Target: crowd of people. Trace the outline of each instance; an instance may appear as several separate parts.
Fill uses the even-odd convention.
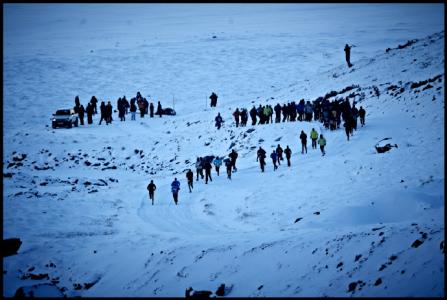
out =
[[[125,96],[118,98],[117,105],[118,118],[122,121],[126,121],[126,115],[131,114],[131,120],[136,120],[136,113],[138,109],[140,113],[140,118],[144,118],[145,115],[149,115],[152,119],[156,115],[163,116],[163,109],[159,100],[158,102],[157,109],[154,113],[154,104],[143,97],[139,91],[135,97],[131,98],[129,103]],[[84,125],[84,119],[87,115],[87,124],[93,124],[93,116],[98,113],[97,104],[99,102],[94,95],[88,103],[86,109],[80,102],[79,96],[75,96],[75,101],[74,112],[78,114],[80,125]],[[112,123],[113,119],[113,107],[110,101],[104,102],[106,101],[101,101],[100,108],[100,118],[99,125],[101,125],[103,121],[108,125]]]
[[[237,172],[236,162],[238,157],[238,154],[233,148],[226,158],[217,156],[213,156],[197,157],[195,164],[196,174],[196,182],[200,179],[204,180],[206,185],[212,178],[211,172],[214,166],[217,176],[220,176],[220,168],[224,163],[227,177],[230,181],[232,178],[232,173]],[[276,171],[281,163],[284,160],[283,153],[287,161],[287,166],[291,167],[291,158],[292,152],[288,144],[284,150],[279,143],[276,148],[272,150],[270,157],[272,160],[273,170]],[[310,134],[312,141],[312,148],[316,150],[316,144],[320,144],[320,149],[323,157],[325,153],[326,140],[321,133],[318,139],[318,134],[313,127]],[[265,162],[267,152],[260,146],[257,152],[257,162],[259,160],[261,172],[265,171],[266,160]],[[180,189],[180,182],[175,178],[171,185],[171,190],[173,194],[174,201],[177,206],[178,203],[178,193]],[[190,194],[194,187],[194,174],[192,170],[188,169],[185,174]],[[307,136],[302,130],[300,137],[302,145],[302,154],[307,153]],[[147,188],[149,192],[149,198],[154,204],[154,192],[156,187],[152,179]]]
[[[354,101],[352,107],[348,98],[342,99],[337,99],[330,101],[324,98],[320,98],[312,102],[302,99],[297,103],[292,101],[282,105],[278,103],[273,107],[270,105],[265,105],[253,106],[249,111],[245,108],[237,108],[232,114],[236,127],[243,127],[247,125],[249,115],[251,119],[251,125],[287,122],[303,121],[310,122],[313,120],[321,122],[326,129],[333,130],[340,128],[342,119],[345,123],[344,126],[348,128],[352,134],[352,129],[357,130],[357,123],[359,116],[362,126],[364,125],[366,112],[362,106],[358,110]],[[224,122],[224,120],[219,112],[215,119],[215,125],[219,130]],[[274,122],[272,116],[275,115]]]

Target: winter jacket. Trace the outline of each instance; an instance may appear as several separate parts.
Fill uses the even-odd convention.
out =
[[[276,152],[272,152],[270,156],[274,162],[275,161],[277,160],[277,156]]]
[[[171,190],[173,193],[177,193],[180,189],[180,182],[178,180],[174,180],[171,185]]]
[[[290,148],[286,148],[284,151],[285,155],[290,158],[291,156],[291,149]]]
[[[203,169],[203,165],[202,161],[196,161],[195,165],[196,169]]]
[[[307,136],[303,131],[300,135],[301,142],[304,144],[304,142],[305,144],[307,140]]]
[[[155,191],[156,189],[156,185],[153,183],[149,183],[147,187],[148,191]]]
[[[318,139],[318,132],[314,130],[312,130],[310,136],[311,134],[311,139],[314,140]]]
[[[222,160],[221,158],[218,158],[214,159],[213,163],[216,167],[220,167],[222,164]]]
[[[321,138],[318,140],[318,144],[321,146],[325,146],[326,145],[326,141],[325,138]]]

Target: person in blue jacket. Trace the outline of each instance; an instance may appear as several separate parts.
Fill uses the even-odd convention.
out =
[[[215,119],[215,126],[218,128],[216,129],[220,129],[222,124],[223,120],[220,114],[219,112]]]
[[[173,182],[171,184],[171,190],[173,194],[173,198],[176,205],[178,204],[178,193],[180,189],[180,182],[179,182],[176,177]]]
[[[219,158],[217,155],[213,162],[214,165],[218,176],[219,176],[219,171],[220,167],[222,164],[222,158]]]

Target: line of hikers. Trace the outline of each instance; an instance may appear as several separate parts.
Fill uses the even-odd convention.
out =
[[[195,164],[196,172],[196,181],[199,181],[199,177],[205,180],[205,184],[208,184],[208,180],[212,181],[211,171],[213,165],[218,176],[220,176],[220,168],[224,162],[226,170],[227,178],[231,180],[232,173],[237,172],[236,162],[239,154],[233,149],[232,149],[227,158],[216,156],[197,157]],[[275,172],[278,168],[278,164],[280,166],[283,159],[283,152],[286,158],[288,167],[291,167],[291,160],[292,151],[288,146],[283,150],[279,143],[270,155]],[[266,151],[260,146],[257,152],[257,160],[260,164],[261,172],[265,172],[266,158]],[[180,189],[180,183],[176,178],[171,184],[171,191],[173,194],[174,203],[178,205],[178,192]],[[194,182],[194,174],[192,170],[188,169],[186,176],[189,192],[192,193]],[[149,195],[149,199],[152,200],[152,205],[154,205],[154,194],[156,187],[152,179],[147,188]],[[302,153],[307,152],[307,136],[302,130],[300,136],[302,147]],[[326,140],[321,133],[318,141],[323,157],[325,154],[325,150]],[[312,148],[316,150],[316,148],[318,134],[313,127],[311,132]]]
[[[120,97],[117,101],[118,116],[121,121],[125,121],[125,116],[130,112],[131,116],[131,120],[136,120],[137,106],[140,113],[140,117],[143,118],[145,114],[149,114],[151,118],[154,117],[154,106],[151,101],[150,105],[146,98],[141,96],[140,92],[137,92],[136,97],[131,98],[130,103],[126,98],[126,96]],[[98,114],[97,107],[98,99],[93,95],[86,108],[80,104],[79,96],[75,96],[75,101],[74,112],[78,114],[80,123],[80,125],[84,125],[84,118],[87,114],[87,124],[93,124],[93,115]],[[106,105],[104,100],[100,105],[100,119],[99,126],[104,120],[108,126],[113,120],[112,114],[113,112],[113,106],[109,100]],[[155,115],[162,117],[163,109],[160,101],[158,101],[157,108]]]
[[[273,107],[270,105],[259,105],[256,109],[255,104],[249,112],[246,108],[237,108],[232,114],[237,128],[246,126],[249,115],[252,122],[252,126],[259,124],[280,123],[282,118],[282,122],[306,121],[311,122],[312,118],[316,121],[321,121],[326,129],[334,130],[340,127],[341,119],[343,119],[352,132],[351,127],[356,130],[358,117],[360,117],[361,125],[365,126],[365,118],[366,112],[361,105],[359,110],[355,106],[355,100],[351,108],[351,106],[348,98],[344,99],[337,99],[330,101],[327,99],[319,98],[312,102],[301,99],[297,105],[294,101],[281,105],[278,103]],[[215,119],[215,125],[219,130],[224,122],[219,112]],[[275,112],[275,121],[273,121],[273,115]]]

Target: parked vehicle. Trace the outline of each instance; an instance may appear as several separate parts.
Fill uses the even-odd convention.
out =
[[[55,114],[53,114],[52,123],[52,128],[63,127],[72,128],[73,124],[76,128],[77,127],[79,122],[77,113],[75,113],[74,109],[59,109],[61,110],[57,110]]]
[[[162,115],[176,115],[176,113],[174,109],[170,108],[165,108],[163,109],[162,110]]]

